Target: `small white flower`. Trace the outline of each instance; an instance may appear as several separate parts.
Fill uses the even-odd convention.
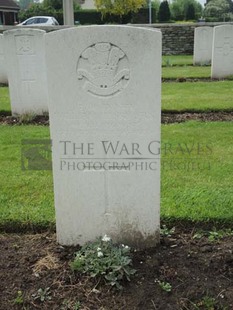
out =
[[[102,239],[102,241],[107,242],[108,242],[112,239],[109,237],[105,234]]]
[[[103,257],[103,252],[99,251],[98,250],[97,256],[99,257]]]
[[[126,245],[125,244],[125,249],[128,249],[130,247]]]
[[[97,251],[101,251],[101,248],[99,247],[98,246]]]

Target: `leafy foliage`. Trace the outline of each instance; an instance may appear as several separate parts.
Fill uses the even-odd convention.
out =
[[[63,4],[62,0],[44,0],[43,2],[43,6],[46,7],[50,7],[56,9],[54,10],[59,10],[63,8]]]
[[[213,231],[205,231],[201,230],[196,232],[193,236],[193,239],[200,239],[204,237],[207,237],[209,241],[217,241],[222,239],[226,237],[233,236],[233,231],[232,229],[218,230],[214,229]]]
[[[40,288],[38,289],[37,293],[33,294],[32,296],[34,300],[40,300],[38,301],[43,302],[47,300],[51,300],[52,299],[50,289],[49,287],[48,287],[44,289]]]
[[[20,9],[25,10],[30,7],[31,4],[33,4],[33,0],[19,0],[18,3],[20,7]]]
[[[171,292],[172,291],[172,287],[170,283],[162,281],[158,281],[160,280],[157,281],[161,289],[167,292]]]
[[[22,305],[24,302],[23,296],[23,292],[19,290],[18,292],[17,290],[17,295],[15,299],[14,300],[14,304],[18,305]]]
[[[152,8],[153,8],[158,12],[160,4],[160,0],[152,0],[151,3]]]
[[[23,21],[33,16],[52,16],[56,18],[58,20],[59,24],[63,24],[63,5],[62,0],[45,0],[41,3],[33,3],[33,0],[29,0],[31,1],[30,7],[29,5],[25,10],[21,10],[19,13],[19,21]],[[78,4],[74,0],[74,11],[76,12],[80,10],[80,5]]]
[[[163,1],[162,1],[159,8],[158,14],[158,18],[159,22],[166,22],[170,20],[171,15],[169,5],[167,0]]]
[[[93,277],[103,278],[108,285],[114,286],[121,290],[122,287],[121,282],[125,280],[130,281],[131,276],[137,271],[132,268],[132,261],[129,255],[130,251],[129,247],[124,245],[118,246],[113,244],[110,238],[104,236],[101,240],[101,238],[94,242],[88,243],[81,248],[76,254],[75,260],[71,264],[71,268],[75,271],[79,271],[87,274]]]
[[[193,4],[194,3],[189,3],[187,7],[185,19],[188,20],[195,20],[195,8]]]
[[[146,0],[123,0],[125,1],[119,0],[112,1],[110,0],[95,0],[95,3],[97,10],[101,12],[102,16],[104,16],[107,14],[120,15],[118,16],[126,15],[131,12],[138,12],[138,11],[142,6],[146,4]]]
[[[173,0],[170,7],[171,11],[172,18],[175,20],[185,20],[196,19],[200,17],[201,17],[203,9],[200,3],[196,0]]]
[[[175,227],[171,228],[172,229],[167,228],[167,227],[166,225],[162,225],[162,227],[160,229],[160,233],[162,236],[171,237],[172,235],[172,233],[173,235],[175,231]]]
[[[212,0],[207,3],[207,4],[204,11],[204,16],[207,17],[213,17],[217,19],[218,20],[225,19],[228,13],[229,14],[231,10],[231,5],[230,5],[228,0]]]
[[[56,18],[56,10],[51,7],[46,7],[42,4],[38,3],[39,4],[32,4],[28,9],[24,11],[20,11],[19,14],[19,20],[22,21],[26,20],[26,19],[31,17],[34,16],[52,16]]]

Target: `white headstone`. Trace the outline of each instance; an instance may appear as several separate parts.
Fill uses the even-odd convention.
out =
[[[211,63],[212,54],[213,36],[213,27],[209,27],[205,26],[207,27],[199,27],[195,28],[194,35],[194,55],[193,64],[196,65],[207,65]]]
[[[220,25],[222,26],[218,26],[214,27],[213,51],[212,62],[211,73],[211,77],[214,78],[223,78],[228,76],[233,75],[233,25]]]
[[[6,84],[7,82],[7,81],[6,64],[4,54],[4,39],[2,34],[0,34],[0,83]]]
[[[47,87],[45,61],[44,36],[46,32],[42,30],[34,29],[16,29],[14,30],[4,31],[5,47],[5,56],[7,64],[7,69],[9,84],[10,97],[12,114],[17,115],[28,113],[42,114],[49,111],[48,110]],[[54,52],[56,51],[56,47],[54,47]]]
[[[109,236],[115,241],[143,248],[155,245],[159,240],[160,182],[160,163],[159,154],[161,99],[161,32],[156,30],[123,26],[88,26],[46,34],[46,57],[48,72],[50,127],[53,144],[53,165],[57,234],[58,242],[65,245],[85,243],[105,234]]]

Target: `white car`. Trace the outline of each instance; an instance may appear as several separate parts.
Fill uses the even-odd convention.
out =
[[[32,25],[47,26],[60,25],[54,17],[46,16],[36,16],[28,19],[23,22],[18,24],[18,26],[28,26]]]

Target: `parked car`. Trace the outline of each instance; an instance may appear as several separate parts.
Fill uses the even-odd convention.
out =
[[[37,16],[29,18],[23,22],[18,24],[18,26],[28,26],[33,25],[48,26],[59,25],[58,21],[53,17],[47,16]]]

